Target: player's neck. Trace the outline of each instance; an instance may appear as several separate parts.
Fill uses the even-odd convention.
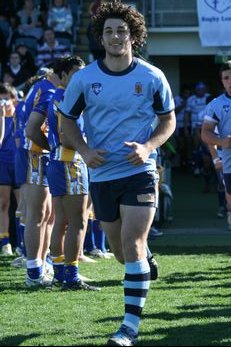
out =
[[[132,62],[133,57],[132,56],[131,54],[124,56],[114,56],[107,54],[103,61],[105,65],[110,71],[117,72],[123,71],[127,69],[130,65]]]

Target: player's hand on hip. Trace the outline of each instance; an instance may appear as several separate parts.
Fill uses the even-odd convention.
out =
[[[136,166],[142,165],[148,158],[150,153],[149,152],[144,144],[140,144],[136,142],[124,142],[125,145],[131,148],[132,151],[127,156],[128,161],[132,164]]]
[[[103,164],[105,161],[104,157],[103,156],[106,152],[105,150],[97,149],[89,149],[88,151],[83,154],[82,155],[83,158],[87,166],[91,168],[96,168]]]

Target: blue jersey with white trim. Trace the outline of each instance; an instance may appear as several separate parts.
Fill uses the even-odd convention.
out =
[[[116,179],[155,169],[156,150],[154,151],[143,165],[139,166],[135,166],[128,162],[127,156],[132,150],[123,143],[126,141],[134,141],[140,143],[145,143],[150,137],[154,129],[156,117],[168,113],[174,109],[174,102],[169,85],[162,71],[148,63],[140,59],[134,58],[132,64],[125,70],[119,73],[113,72],[107,69],[102,60],[95,61],[73,75],[64,94],[64,98],[59,105],[59,109],[64,116],[74,119],[78,118],[83,110],[84,126],[88,144],[90,148],[107,150],[107,152],[104,156],[106,160],[104,164],[94,169],[89,169],[90,179],[93,182],[104,181]]]

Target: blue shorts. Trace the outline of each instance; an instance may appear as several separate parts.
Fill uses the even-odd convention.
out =
[[[97,219],[106,222],[112,222],[120,217],[120,205],[141,206],[158,207],[158,189],[159,175],[158,171],[148,171],[123,178],[109,181],[99,182],[90,182],[90,192],[94,207],[94,211]]]
[[[86,164],[82,161],[74,162],[68,162],[53,160],[51,160],[48,167],[48,179],[49,187],[52,197],[62,196],[67,195],[79,195],[88,194],[88,173]]]
[[[18,185],[16,183],[15,174],[15,170],[14,163],[10,163],[0,162],[0,185],[5,185],[13,187],[14,189],[18,188]]]
[[[28,158],[28,150],[27,150],[23,148],[18,148],[20,149],[17,149],[15,157],[15,169],[16,183],[20,186],[26,183],[27,176]]]
[[[49,161],[49,155],[26,150],[27,149],[19,148],[16,153],[15,165],[16,179],[18,185],[29,184],[41,185],[46,187],[48,186],[47,175],[47,168]]]

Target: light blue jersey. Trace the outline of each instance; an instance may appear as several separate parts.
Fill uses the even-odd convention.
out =
[[[126,141],[134,141],[140,143],[145,143],[150,137],[154,129],[156,117],[168,113],[174,109],[174,102],[169,85],[162,71],[148,63],[140,59],[134,58],[132,64],[124,71],[118,73],[108,70],[101,60],[95,61],[83,69],[74,74],[71,79],[64,94],[64,99],[60,102],[59,107],[60,112],[68,118],[77,119],[83,110],[84,125],[87,141],[89,147],[95,149],[102,149],[108,151],[104,156],[105,160],[104,164],[94,169],[89,169],[91,182],[97,182],[118,179],[146,171],[155,170],[156,166],[156,151],[154,151],[143,165],[139,166],[135,166],[128,162],[127,156],[132,150],[123,143]]]
[[[186,112],[190,112],[191,114],[191,126],[193,130],[198,124],[198,116],[200,112],[204,110],[207,104],[207,100],[210,95],[211,94],[206,93],[205,95],[200,97],[196,95],[193,95],[188,98],[185,110]]]
[[[218,133],[221,138],[226,137],[231,135],[231,97],[225,93],[214,99],[207,105],[204,120],[206,122],[211,122],[217,125],[217,129]],[[231,148],[223,148],[222,151],[222,156],[223,172],[226,174],[231,172]]]

